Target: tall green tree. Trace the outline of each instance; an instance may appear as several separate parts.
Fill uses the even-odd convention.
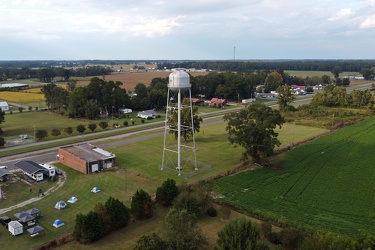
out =
[[[284,84],[280,86],[276,90],[278,94],[277,99],[277,100],[279,107],[280,110],[283,111],[287,110],[290,105],[295,99],[295,97],[289,85]]]
[[[169,249],[180,250],[192,250],[203,249],[207,244],[207,240],[202,231],[196,224],[196,217],[185,210],[181,210],[173,208],[168,212],[162,224],[162,238],[167,242]]]
[[[331,72],[334,76],[334,78],[338,78],[339,76],[343,71],[341,66],[336,66],[331,69]]]
[[[111,219],[111,224],[110,228],[114,230],[117,229],[124,227],[129,224],[130,216],[130,209],[124,205],[124,203],[112,197],[109,197],[105,204],[106,209]]]
[[[264,244],[260,242],[260,233],[257,227],[252,224],[250,220],[241,218],[242,219],[237,219],[229,221],[218,234],[218,239],[217,241],[218,249],[222,250],[237,249],[269,249]]]
[[[87,215],[79,214],[76,217],[76,223],[75,228],[73,232],[73,235],[76,240],[84,244],[86,244],[96,240],[103,236],[106,233],[103,221],[100,215],[92,211],[90,211]]]
[[[373,80],[375,77],[375,67],[371,68],[363,68],[360,72],[366,81],[367,80]]]
[[[178,196],[179,192],[178,188],[176,184],[175,180],[171,179],[166,179],[161,186],[157,188],[156,193],[156,202],[161,204],[164,206],[170,206],[176,197]]]
[[[193,124],[194,129],[194,133],[198,133],[200,130],[200,125],[203,120],[202,119],[197,113],[198,113],[198,107],[194,106],[195,107],[192,107],[193,118],[193,122],[192,124],[192,119],[190,107],[183,107],[181,111],[181,135],[184,139],[184,141],[187,141],[191,136],[192,138],[193,131],[191,128]],[[170,133],[175,135],[176,139],[178,136],[178,114],[176,109],[174,109],[169,111],[170,114],[168,116],[168,122],[167,122],[171,129],[170,128]]]
[[[278,146],[282,143],[277,139],[278,133],[275,132],[275,129],[278,125],[279,129],[285,121],[278,110],[275,110],[260,103],[254,103],[237,112],[232,112],[225,115],[224,119],[227,123],[226,130],[228,134],[229,143],[241,146],[246,150],[243,153],[243,159],[246,160],[250,155],[254,160],[255,162],[259,161],[261,157],[271,155],[275,146]]]
[[[151,218],[153,215],[153,203],[150,195],[142,189],[136,191],[132,198],[131,205],[131,212],[136,219],[141,219],[139,220]]]

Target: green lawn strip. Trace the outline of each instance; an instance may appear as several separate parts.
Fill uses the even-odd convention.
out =
[[[308,143],[286,153],[276,160],[284,167],[280,170],[270,169],[263,169],[252,171],[221,179],[216,182],[216,191],[224,195],[224,200],[249,213],[269,218],[277,222],[283,223],[316,231],[331,232],[344,235],[351,236],[367,233],[375,234],[375,226],[371,222],[374,217],[375,186],[371,184],[374,174],[372,164],[375,159],[373,152],[373,140],[375,133],[373,129],[375,118],[370,118],[355,125],[347,127],[334,133]]]

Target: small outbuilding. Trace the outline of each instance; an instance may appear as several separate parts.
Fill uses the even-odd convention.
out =
[[[65,225],[63,221],[59,219],[56,219],[53,224],[54,227],[57,228],[61,227],[61,226]]]
[[[114,154],[90,144],[86,143],[81,143],[83,144],[71,145],[59,148],[58,158],[60,162],[65,165],[76,170],[85,174],[88,174],[102,171],[106,169],[109,169],[115,166],[115,162],[116,156]]]
[[[16,221],[10,221],[8,224],[8,229],[11,235],[15,236],[23,233],[23,226],[20,222]]]
[[[2,111],[9,111],[9,106],[7,102],[5,101],[0,101],[0,107]]]
[[[58,201],[55,205],[55,208],[59,210],[66,208],[68,206],[66,202],[65,204],[65,202],[61,200],[62,201]]]

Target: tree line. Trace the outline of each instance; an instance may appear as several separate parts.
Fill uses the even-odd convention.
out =
[[[36,78],[43,82],[51,82],[56,81],[55,78],[59,81],[68,81],[72,77],[79,77],[96,76],[107,75],[114,71],[110,67],[96,66],[91,66],[89,67],[70,68],[62,67],[44,67],[36,69],[26,67],[16,68],[0,68],[0,81],[5,81],[8,79],[16,80]]]
[[[336,66],[340,66],[344,71],[355,72],[359,72],[364,68],[371,68],[375,66],[375,60],[235,60],[227,61],[224,60],[220,61],[179,61],[175,62],[171,61],[165,61],[157,64],[158,69],[171,68],[191,68],[224,71],[234,71],[238,72],[258,70],[272,70],[276,69],[285,70],[322,71],[329,71]]]

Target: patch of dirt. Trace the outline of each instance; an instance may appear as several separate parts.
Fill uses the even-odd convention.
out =
[[[136,89],[135,88],[135,87],[138,83],[142,83],[148,86],[151,84],[151,80],[158,77],[164,78],[168,77],[171,72],[167,71],[159,71],[155,72],[145,72],[123,73],[112,73],[114,74],[104,76],[104,80],[107,81],[119,81],[123,83],[122,88],[126,89],[127,91]],[[77,82],[77,86],[87,86],[89,83],[90,79],[94,77],[94,76],[90,77],[85,77],[88,79],[86,80],[82,80]],[[189,72],[192,76],[205,75],[206,75],[210,72]],[[98,78],[103,79],[103,76],[97,76]]]

